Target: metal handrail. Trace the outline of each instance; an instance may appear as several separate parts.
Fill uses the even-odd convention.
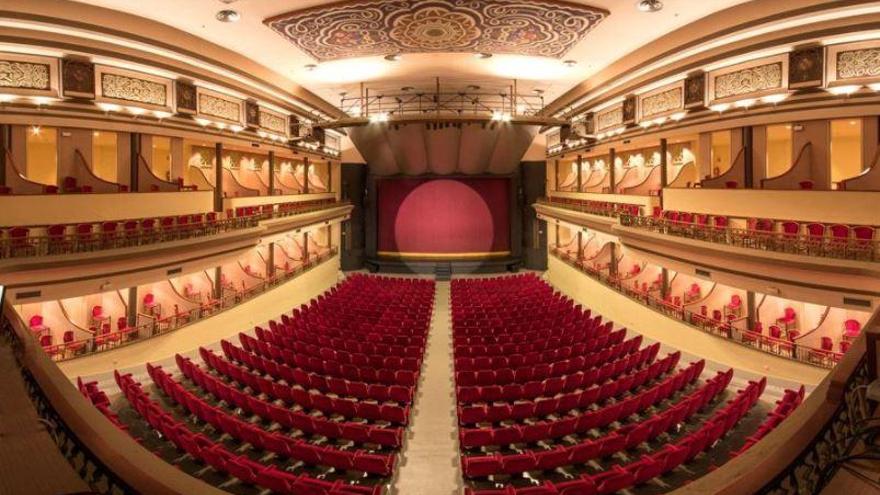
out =
[[[601,201],[595,200],[571,200],[568,198],[551,197],[541,197],[537,201],[538,204],[563,208],[580,212],[609,217],[618,217],[629,214],[623,209],[628,208],[637,208],[641,213],[643,206],[638,204]],[[600,204],[610,205],[610,208],[600,206]]]
[[[782,253],[862,261],[880,261],[880,240],[872,239],[842,238],[826,235],[820,236],[730,227],[718,228],[713,226],[677,221],[661,218],[621,214],[619,217],[621,226],[639,228],[663,234],[721,244]]]

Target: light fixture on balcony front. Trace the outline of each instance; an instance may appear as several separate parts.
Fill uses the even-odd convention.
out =
[[[712,105],[708,108],[714,112],[722,113],[730,108],[731,105],[728,103],[722,103],[718,104]]]
[[[39,106],[48,105],[52,103],[53,99],[48,97],[40,96],[36,96],[38,97],[33,97],[32,99],[37,106]]]
[[[670,114],[670,119],[677,122],[681,120],[686,116],[686,112],[678,112],[671,115]]]
[[[645,129],[649,128],[653,123],[652,121],[643,121],[639,123],[639,126]]]
[[[318,66],[317,64],[307,64],[303,66],[305,70],[310,72],[315,70],[319,67]]]
[[[385,56],[384,58],[386,61],[395,62],[400,61],[402,58],[401,54],[397,53],[393,53],[395,54],[390,54]]]
[[[570,59],[562,62],[564,66],[568,67],[569,68],[575,67],[577,65],[577,61]]]
[[[8,94],[0,94],[0,103],[7,103],[12,101],[16,99],[16,95]]]
[[[733,104],[738,108],[742,108],[747,109],[756,103],[756,99],[745,99],[737,101]]]
[[[385,112],[379,112],[381,113],[376,113],[369,116],[369,121],[372,123],[381,123],[388,122],[389,118],[389,114]]]
[[[490,53],[482,52],[480,53],[476,53],[475,56],[476,58],[481,59],[488,59],[492,57],[493,55]]]
[[[858,91],[862,87],[858,85],[844,85],[842,86],[836,86],[827,88],[826,91],[836,96],[843,95],[847,96],[852,94]]]
[[[153,112],[154,116],[160,120],[171,117],[172,113],[165,111],[164,111],[157,110]]]
[[[788,93],[779,93],[775,94],[768,95],[761,97],[761,101],[768,104],[776,104],[781,102],[788,98]]]
[[[230,129],[233,133],[237,133],[242,131],[243,129],[243,127],[239,125],[232,125],[231,127],[230,125]]]

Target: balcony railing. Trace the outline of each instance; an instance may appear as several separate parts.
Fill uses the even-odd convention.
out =
[[[586,264],[562,250],[551,248],[551,253],[557,258],[608,287],[661,313],[702,331],[764,352],[823,368],[832,368],[842,359],[843,354],[800,344],[796,341],[773,338],[739,327],[746,322],[744,318],[718,320],[667,301],[660,297],[659,290],[643,290],[628,286],[623,280],[608,273],[607,267],[597,268]]]
[[[555,197],[544,197],[538,199],[537,203],[544,205],[572,210],[577,212],[616,218],[625,215],[639,215],[643,205],[603,201],[585,200],[571,198]]]
[[[292,266],[286,271],[276,271],[274,275],[266,277],[253,286],[237,290],[224,290],[221,297],[209,300],[196,307],[160,317],[142,313],[138,314],[137,325],[108,333],[99,333],[84,339],[44,347],[45,352],[55,361],[63,361],[80,357],[90,354],[111,350],[171,332],[239,305],[267,291],[310,270],[338,254],[338,248],[332,247],[327,251],[315,255],[301,265]]]
[[[337,202],[317,202],[305,204],[301,206],[296,204],[265,205],[269,208],[245,207],[232,212],[222,219],[207,219],[181,224],[177,223],[162,225],[161,218],[147,227],[141,220],[110,222],[116,224],[134,223],[135,229],[115,228],[111,231],[103,231],[100,224],[82,224],[92,226],[87,232],[52,235],[29,235],[30,228],[11,228],[5,237],[0,238],[0,259],[25,258],[83,253],[141,246],[197,238],[201,238],[258,226],[260,221],[282,218],[308,213],[346,204]]]
[[[662,234],[739,247],[783,253],[839,259],[880,262],[880,241],[872,239],[862,239],[799,234],[728,227],[718,228],[711,226],[670,220],[662,218],[627,215],[620,215],[620,222],[622,226],[638,228]]]

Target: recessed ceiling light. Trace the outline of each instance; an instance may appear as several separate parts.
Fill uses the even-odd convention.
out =
[[[659,0],[640,0],[637,4],[637,10],[644,12],[657,12],[663,9],[663,2]]]
[[[577,61],[573,60],[566,60],[562,63],[567,67],[573,67],[577,65]]]
[[[401,60],[402,56],[399,54],[391,54],[384,56],[385,60],[395,62]]]
[[[493,56],[491,53],[487,53],[484,52],[480,53],[476,53],[475,56],[476,58],[483,59],[487,59],[492,57]]]
[[[305,70],[309,71],[313,71],[319,67],[315,64],[307,64],[305,65],[304,66]]]
[[[217,12],[216,19],[222,22],[229,23],[233,23],[239,21],[241,17],[240,13],[237,11],[229,9],[225,9]]]

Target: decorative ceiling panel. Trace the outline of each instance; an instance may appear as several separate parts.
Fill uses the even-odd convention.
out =
[[[448,52],[501,53],[561,58],[607,15],[607,11],[586,5],[552,0],[348,0],[323,6],[291,12],[267,19],[264,23],[286,38],[304,52],[320,61],[400,53]]]

